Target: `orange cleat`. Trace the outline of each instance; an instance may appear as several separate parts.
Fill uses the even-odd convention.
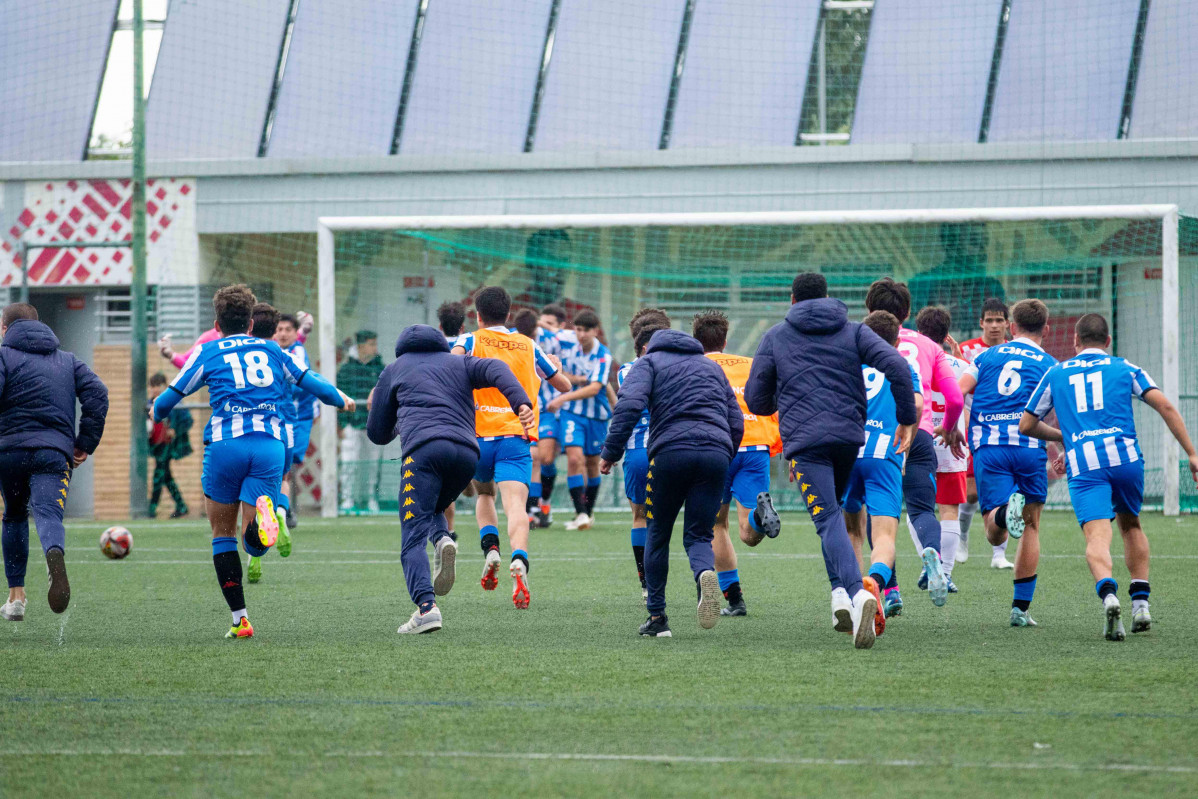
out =
[[[513,582],[513,590],[512,599],[514,606],[518,609],[528,609],[530,602],[530,594],[526,569],[522,560],[512,560],[510,568],[510,572]]]
[[[492,549],[487,552],[480,582],[482,588],[487,591],[492,591],[496,589],[498,585],[498,579],[497,575],[500,562],[500,555],[498,550]]]
[[[247,617],[242,617],[240,623],[231,627],[229,631],[225,636],[226,639],[234,639],[249,638],[254,635],[254,631]]]
[[[886,619],[878,585],[872,577],[867,576],[863,578],[863,587],[872,594],[877,602],[874,620],[875,635],[879,636],[882,635],[885,629]]]

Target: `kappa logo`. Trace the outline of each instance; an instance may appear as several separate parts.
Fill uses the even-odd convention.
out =
[[[824,509],[820,506],[817,505],[812,508],[811,513],[812,517],[818,516],[820,512]]]
[[[412,485],[409,483],[404,485],[403,490],[404,493],[411,491],[413,489]]]
[[[800,491],[803,493],[806,493],[811,484],[808,483],[802,483],[800,487]]]
[[[647,506],[652,506],[652,500],[650,497],[646,497],[646,500],[644,504]]]
[[[406,470],[403,474],[403,478],[408,479],[414,476],[413,472],[410,470]]]
[[[414,464],[414,458],[409,456],[403,461],[404,465]]]
[[[405,522],[414,518],[414,513],[410,511],[409,511],[405,514],[404,519]]]
[[[654,518],[653,515],[652,511],[647,511],[646,516],[647,520],[651,520]]]
[[[646,493],[650,493],[652,492],[652,488],[651,484],[647,484],[646,487]]]
[[[813,494],[807,494],[806,499],[807,503],[810,504],[817,502],[817,497]]]
[[[403,506],[406,507],[415,504],[413,499],[409,497],[404,500]]]
[[[652,479],[653,477],[652,471],[649,471],[646,476],[648,480],[649,479]]]

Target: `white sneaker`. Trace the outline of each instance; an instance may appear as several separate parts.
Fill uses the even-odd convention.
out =
[[[1006,559],[1005,555],[999,554],[992,557],[990,567],[994,569],[1007,570],[1014,570],[1014,564]]]
[[[590,529],[593,523],[593,518],[585,513],[580,513],[572,520],[565,523],[565,529],[570,531],[577,530],[583,530]]]
[[[1126,637],[1125,629],[1121,619],[1121,606],[1117,597],[1113,594],[1108,594],[1103,601],[1105,615],[1104,634],[1105,640],[1116,641],[1123,641]]]
[[[492,591],[496,589],[498,584],[498,579],[497,574],[501,559],[499,552],[495,549],[491,549],[486,553],[482,575],[480,582],[484,590]]]
[[[447,535],[439,539],[434,547],[433,566],[433,583],[434,593],[438,596],[444,596],[448,594],[454,585],[456,574],[455,563],[456,565],[457,543]]]
[[[1132,633],[1138,633],[1148,631],[1151,627],[1151,618],[1149,608],[1147,604],[1137,606],[1133,602],[1132,620]]]
[[[835,631],[848,633],[853,631],[852,610],[852,601],[844,587],[838,587],[831,592],[831,603],[833,618],[833,626]]]
[[[697,616],[699,626],[704,629],[714,628],[720,617],[721,599],[718,578],[715,572],[711,570],[705,570],[698,575],[698,586],[699,594],[697,606]]]
[[[872,593],[863,588],[853,597],[851,612],[852,629],[855,649],[869,649],[874,645],[876,638],[874,620],[877,609],[877,602]]]
[[[10,600],[0,607],[0,618],[11,621],[21,621],[25,618],[26,600]]]
[[[442,614],[435,604],[431,609],[423,614],[417,609],[407,621],[396,630],[398,634],[419,634],[433,632],[442,629]]]

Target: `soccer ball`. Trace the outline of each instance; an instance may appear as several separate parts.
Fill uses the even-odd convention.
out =
[[[125,527],[113,526],[103,532],[100,539],[100,549],[105,556],[111,559],[122,559],[128,555],[132,547],[132,535]]]

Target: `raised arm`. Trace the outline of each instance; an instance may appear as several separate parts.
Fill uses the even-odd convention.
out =
[[[629,371],[618,393],[618,398],[601,454],[601,460],[613,465],[622,458],[629,438],[647,405],[653,387],[654,370],[651,362],[642,358]]]
[[[889,381],[896,408],[896,419],[899,425],[904,426],[915,424],[920,418],[916,411],[912,371],[909,364],[895,348],[884,341],[870,328],[860,325],[857,329],[857,341],[859,361],[883,373]]]
[[[744,397],[750,412],[759,415],[771,415],[777,411],[776,398],[777,379],[776,364],[772,353],[772,338],[768,334],[762,339],[754,356],[750,373],[746,383]]]

